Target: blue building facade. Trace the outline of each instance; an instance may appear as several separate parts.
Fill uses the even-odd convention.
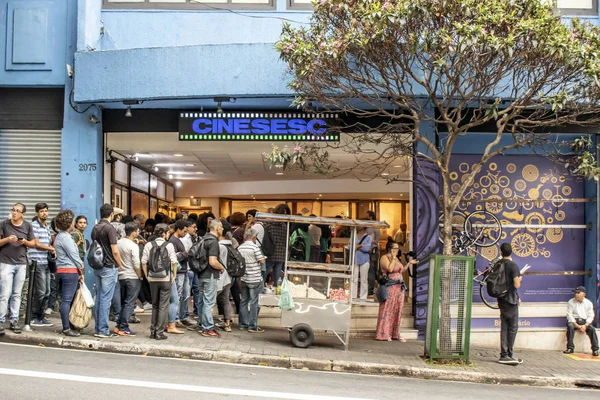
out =
[[[0,0],[0,80],[1,106],[31,122],[36,114],[28,104],[19,104],[22,93],[29,93],[48,109],[55,109],[45,116],[60,133],[60,164],[59,181],[60,207],[88,216],[90,224],[99,217],[98,210],[106,197],[103,192],[105,154],[104,119],[112,109],[124,113],[126,108],[152,110],[216,110],[215,98],[236,99],[235,103],[226,102],[228,110],[289,110],[293,95],[287,87],[286,66],[272,46],[278,39],[284,20],[300,27],[310,21],[310,6],[307,1],[281,0],[220,0],[204,3],[187,0],[154,1],[146,0]],[[591,224],[583,238],[585,244],[581,268],[590,271],[590,276],[582,277],[590,293],[597,292],[597,228],[596,203],[585,204],[582,223]],[[582,8],[570,10],[568,1],[559,1],[563,14],[576,15],[596,23],[600,20],[597,0],[576,3]],[[47,121],[43,117],[35,124],[10,120],[0,109],[0,130],[43,132]],[[463,147],[463,154],[476,154],[482,143],[470,139]],[[585,197],[596,197],[596,185],[588,183],[581,186]],[[5,160],[0,159],[0,173],[9,174],[11,170]],[[416,195],[412,200],[414,210],[420,200]],[[14,199],[5,196],[2,201],[9,203]],[[63,101],[57,106],[57,97]],[[421,238],[415,237],[415,246]]]

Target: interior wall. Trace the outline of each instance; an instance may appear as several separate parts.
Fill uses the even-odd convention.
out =
[[[382,178],[366,182],[362,182],[356,179],[324,179],[302,180],[282,180],[265,181],[215,182],[207,183],[188,181],[183,181],[183,185],[177,190],[177,194],[182,197],[217,197],[263,195],[283,195],[290,197],[295,194],[306,194],[323,193],[323,200],[327,200],[326,194],[345,193],[351,193],[362,194],[365,199],[373,193],[385,193],[389,195],[409,192],[409,184],[405,182],[399,182],[389,185]]]
[[[219,197],[200,197],[200,207],[210,207],[213,214],[218,218],[220,218],[220,201]],[[176,197],[174,205],[178,207],[184,207],[187,209],[194,209],[190,205],[190,197]],[[179,188],[178,191],[179,194]]]

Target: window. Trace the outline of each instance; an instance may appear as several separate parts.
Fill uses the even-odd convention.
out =
[[[559,10],[561,15],[567,16],[576,15],[598,15],[598,0],[557,0],[557,7]]]
[[[288,4],[287,8],[291,10],[312,10],[313,8],[312,4],[312,0],[287,0]]]
[[[103,7],[114,9],[189,9],[212,10],[227,9],[246,9],[251,10],[276,9],[276,0],[103,0]]]

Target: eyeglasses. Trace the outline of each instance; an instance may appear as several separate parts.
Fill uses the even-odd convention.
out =
[[[18,213],[23,213],[23,211],[21,210],[12,209],[11,212]]]

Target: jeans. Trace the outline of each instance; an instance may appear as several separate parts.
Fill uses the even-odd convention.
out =
[[[225,285],[221,291],[217,295],[217,299],[216,299],[219,309],[219,315],[223,315],[225,321],[232,321],[232,309],[230,300],[230,296],[231,282],[230,284]],[[222,309],[222,314],[220,313]]]
[[[147,303],[152,303],[152,301],[149,284],[146,278],[144,277],[141,281],[141,285],[140,290],[138,296],[138,298],[142,304],[143,305]]]
[[[129,319],[133,316],[136,302],[141,286],[141,281],[138,279],[125,279],[119,281],[120,288],[121,308],[119,318],[117,321],[117,328],[121,331],[129,330]]]
[[[109,334],[109,314],[111,303],[118,280],[118,268],[105,267],[98,270],[94,270],[95,290],[96,297],[93,312],[95,323],[95,334]]]
[[[10,307],[10,324],[18,323],[21,299],[22,290],[26,275],[26,264],[8,264],[0,263],[0,324],[5,322],[6,315]]]
[[[50,283],[50,273],[48,264],[40,264],[38,263],[36,268],[32,298],[32,318],[40,320],[45,317],[45,310],[47,306],[51,290]]]
[[[60,290],[59,289],[59,279],[56,274],[51,274],[50,283],[50,293],[48,301],[47,308],[54,310],[59,294]]]
[[[179,308],[179,297],[177,285],[177,279],[172,283],[169,308],[168,315],[168,323],[170,324],[176,322],[178,318]]]
[[[498,304],[500,309],[501,325],[501,358],[506,357],[513,358],[513,350],[518,328],[518,305],[513,305],[499,299]]]
[[[586,333],[590,339],[592,351],[598,351],[599,349],[598,337],[595,328],[591,325],[586,328]],[[567,325],[567,349],[573,349],[573,351],[575,347],[573,341],[575,332],[575,328],[574,324],[569,322]],[[587,322],[583,319],[576,319],[577,324],[583,326]]]
[[[262,290],[263,283],[262,281],[258,283],[248,284],[242,281],[239,320],[239,326],[242,328],[257,329],[258,309],[258,303],[259,295]]]
[[[188,300],[190,296],[190,283],[187,272],[186,273],[178,274],[176,280],[178,294],[179,308],[179,312],[177,320],[183,320],[187,317],[188,305]]]
[[[196,316],[199,315],[198,312],[196,299],[198,298],[199,290],[199,282],[198,277],[194,272],[190,271],[188,271],[188,278],[190,283],[191,291],[191,296],[192,294],[194,298],[193,305],[193,311]],[[189,315],[189,312],[187,308],[186,309],[186,319]]]
[[[369,272],[370,265],[369,261],[361,265],[354,265],[354,268],[352,282],[352,298],[356,298],[359,297],[363,300],[367,298],[368,286],[368,281],[367,276]],[[358,291],[358,287],[359,277],[360,279],[360,294]]]
[[[210,278],[199,279],[199,293],[196,299],[197,308],[199,313],[198,316],[198,327],[205,331],[214,330],[214,323],[212,314],[212,310],[216,301],[216,285],[217,279],[211,276]]]
[[[264,273],[263,274],[263,282],[268,283],[267,278],[270,271],[273,270],[273,278],[274,286],[277,286],[278,280],[281,276],[282,271],[284,262],[279,262],[271,261],[267,260],[266,265],[266,269]]]
[[[374,295],[374,285],[376,278],[377,270],[379,266],[379,257],[380,253],[378,248],[377,250],[372,250],[372,253],[370,255],[370,264],[368,272],[368,295]]]
[[[60,313],[63,331],[66,331],[70,329],[69,316],[74,296],[79,286],[79,275],[76,273],[58,273],[55,278],[59,284],[62,297],[62,301],[60,305]]]
[[[152,307],[153,305],[150,330],[152,335],[163,332],[168,318],[168,312],[172,288],[171,281],[167,282],[149,282],[152,300]]]
[[[119,320],[122,308],[122,302],[121,289],[120,284],[121,286],[121,280],[117,280],[111,302],[110,311],[114,321],[118,322]]]

